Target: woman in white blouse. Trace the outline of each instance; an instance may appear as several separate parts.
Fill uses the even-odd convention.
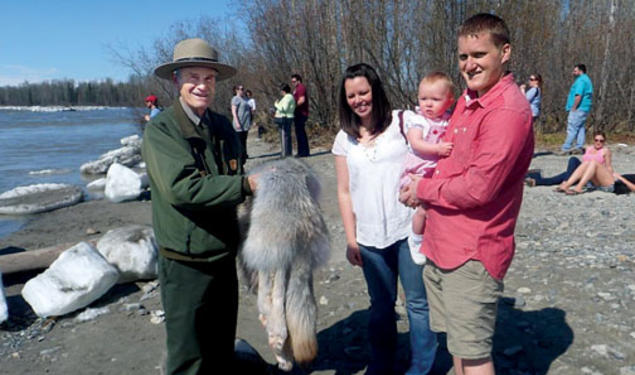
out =
[[[406,374],[427,374],[433,363],[437,344],[436,334],[430,331],[428,318],[429,312],[422,276],[423,267],[415,264],[411,257],[407,242],[412,210],[399,203],[398,198],[400,175],[404,159],[408,151],[405,139],[401,132],[398,116],[391,109],[381,82],[375,70],[367,64],[358,64],[347,68],[342,79],[339,97],[341,129],[337,135],[333,147],[337,179],[338,200],[347,242],[346,257],[352,265],[362,267],[370,297],[369,339],[371,348],[371,355],[366,374],[383,374],[396,372],[395,364],[397,335],[394,307],[397,293],[397,280],[399,276],[406,295],[406,305],[410,326],[411,360]]]

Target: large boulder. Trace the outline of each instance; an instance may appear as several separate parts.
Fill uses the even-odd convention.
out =
[[[2,279],[2,275],[0,272],[0,324],[7,320],[8,318],[8,309],[5,297],[3,284]]]
[[[53,262],[47,270],[27,282],[22,289],[22,295],[37,315],[43,317],[64,315],[88,305],[102,296],[116,283],[119,277],[118,271],[103,258],[94,246],[86,242],[82,242],[65,251]]]
[[[131,169],[117,163],[113,163],[110,167],[107,174],[105,188],[104,192],[107,199],[116,203],[136,199],[148,185],[148,179],[147,174],[144,173],[140,175]]]
[[[135,166],[142,161],[140,147],[132,146],[125,146],[118,149],[112,150],[100,156],[98,160],[89,162],[82,165],[80,168],[81,173],[88,174],[101,174],[106,173],[109,168],[114,162],[129,167]]]
[[[157,247],[152,228],[148,226],[134,225],[114,229],[107,232],[97,243],[96,248],[108,262],[119,270],[120,276],[119,282],[128,282],[143,279],[153,279],[157,277]]]
[[[83,199],[83,193],[82,189],[76,186],[64,184],[48,184],[37,184],[17,187],[4,193],[0,194],[0,214],[9,215],[19,215],[32,214],[49,211],[76,204]]]

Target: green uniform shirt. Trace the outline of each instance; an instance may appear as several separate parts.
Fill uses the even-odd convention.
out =
[[[153,223],[156,239],[163,255],[170,258],[184,260],[212,261],[223,257],[235,255],[239,241],[239,232],[235,207],[244,201],[246,195],[252,194],[246,179],[241,174],[239,161],[240,143],[228,119],[207,109],[199,124],[194,124],[184,111],[178,99],[174,104],[152,119],[146,126],[143,139],[142,154],[147,166],[151,190]]]

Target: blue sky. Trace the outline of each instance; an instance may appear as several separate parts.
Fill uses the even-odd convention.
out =
[[[0,86],[20,84],[26,80],[30,82],[66,78],[82,81],[103,79],[109,77],[119,81],[126,80],[131,72],[114,62],[106,45],[124,45],[133,50],[149,45],[154,39],[165,34],[169,26],[178,21],[196,19],[200,16],[225,17],[231,15],[230,0],[156,0],[152,1],[124,0],[2,0],[0,15]]]

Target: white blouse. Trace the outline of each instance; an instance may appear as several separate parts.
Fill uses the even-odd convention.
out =
[[[403,163],[408,150],[405,140],[400,131],[399,122],[397,112],[393,111],[392,121],[388,128],[374,139],[370,145],[362,145],[358,141],[341,130],[337,133],[332,150],[333,154],[346,157],[349,176],[349,186],[356,226],[356,240],[361,245],[379,248],[385,248],[408,236],[413,210],[405,206],[398,201],[400,175],[403,169]]]

